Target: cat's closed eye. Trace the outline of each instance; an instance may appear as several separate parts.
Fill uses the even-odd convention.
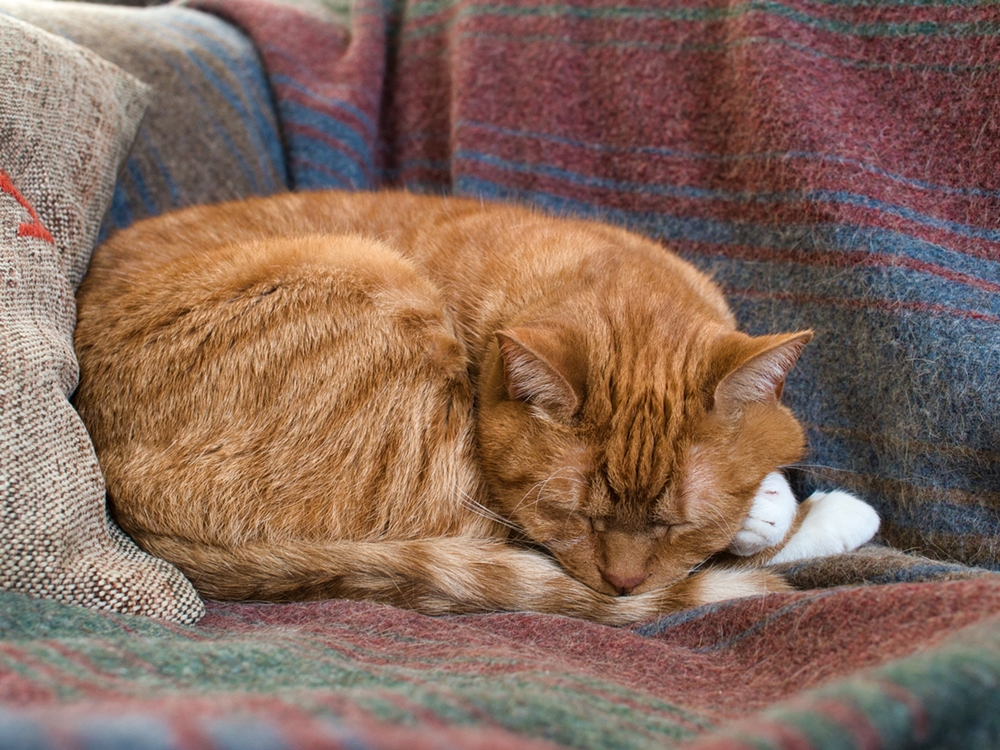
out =
[[[651,525],[651,530],[654,537],[658,539],[664,539],[677,527],[673,524],[665,523],[655,523]]]

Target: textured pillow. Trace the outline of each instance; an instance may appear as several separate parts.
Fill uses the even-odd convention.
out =
[[[191,584],[173,567],[142,552],[112,525],[106,514],[104,485],[87,432],[67,399],[79,378],[72,343],[75,314],[74,292],[85,271],[103,217],[109,206],[116,178],[149,100],[148,87],[94,54],[0,12],[0,178],[0,566],[0,587],[98,608],[192,623],[204,610]]]

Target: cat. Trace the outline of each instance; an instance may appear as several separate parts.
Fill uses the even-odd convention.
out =
[[[810,331],[755,337],[739,332],[721,291],[709,278],[653,240],[606,224],[550,216],[526,207],[394,192],[290,194],[187,209],[145,220],[111,236],[96,252],[78,295],[77,351],[82,379],[73,400],[92,438],[107,482],[109,509],[140,547],[179,566],[204,596],[217,599],[282,601],[340,597],[381,601],[433,615],[525,609],[621,625],[721,599],[788,590],[780,576],[760,566],[797,538],[792,557],[866,542],[874,510],[852,497],[826,505],[825,523],[805,523],[809,504],[797,505],[779,469],[800,460],[805,444],[803,429],[780,400],[785,379],[812,335]]]

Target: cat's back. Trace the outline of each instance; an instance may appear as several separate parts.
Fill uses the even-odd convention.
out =
[[[447,480],[474,494],[478,477],[470,460],[471,398],[465,354],[437,288],[411,262],[381,241],[351,233],[275,233],[286,215],[263,202],[262,211],[250,213],[228,206],[193,210],[149,221],[117,235],[99,249],[78,296],[77,348],[82,380],[74,401],[93,438],[119,523],[149,548],[158,536],[185,536],[230,545],[254,538],[414,536],[460,531],[463,516],[445,502],[429,503],[426,499],[456,496],[439,485]],[[415,516],[409,510],[420,501],[437,510]]]
[[[386,244],[410,259],[441,291],[455,309],[481,318],[484,325],[495,316],[470,308],[470,299],[504,309],[498,315],[508,315],[511,305],[524,307],[549,294],[571,294],[583,287],[601,287],[615,277],[624,297],[638,287],[674,304],[686,304],[694,314],[719,318],[732,326],[732,318],[722,293],[709,278],[653,240],[608,224],[565,217],[555,217],[531,207],[461,198],[417,195],[403,191],[363,192],[320,191],[285,194],[212,206],[193,207],[141,222],[108,240],[94,258],[91,274],[104,274],[106,289],[113,278],[126,279],[132,272],[145,272],[168,260],[181,257],[195,258],[236,238],[247,240],[320,234],[354,234]]]

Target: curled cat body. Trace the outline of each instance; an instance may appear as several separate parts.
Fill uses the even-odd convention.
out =
[[[739,332],[722,294],[710,279],[651,239],[600,223],[547,216],[530,208],[393,192],[367,193],[315,192],[196,207],[143,221],[114,235],[97,250],[78,295],[77,351],[82,375],[74,402],[93,439],[116,520],[144,549],[177,565],[205,596],[221,599],[282,601],[342,597],[384,602],[433,614],[529,609],[619,625],[720,599],[786,590],[781,577],[761,567],[802,530],[808,506],[788,500],[753,532],[768,481],[791,499],[778,470],[803,456],[805,433],[780,398],[785,378],[812,335],[809,331],[754,337]],[[729,564],[710,562],[729,550]]]

